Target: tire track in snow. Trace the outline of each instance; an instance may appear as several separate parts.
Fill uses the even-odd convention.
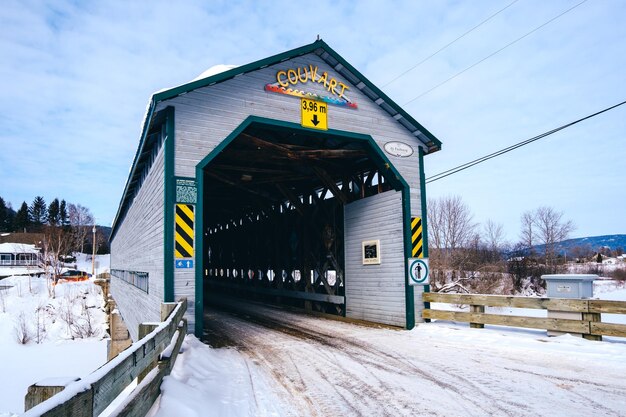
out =
[[[430,346],[426,340],[419,344],[425,355],[406,355],[403,334],[413,343],[407,332],[376,329],[300,315],[277,308],[237,303],[217,311],[209,310],[215,321],[209,327],[214,337],[222,335],[233,346],[269,372],[278,383],[294,408],[287,411],[293,415],[327,416],[331,414],[354,415],[434,415],[453,415],[476,416],[490,415],[533,416],[546,411],[540,404],[554,404],[573,411],[592,410],[604,415],[619,415],[618,399],[626,393],[625,388],[559,376],[544,375],[530,371],[535,366],[563,375],[576,371],[553,366],[539,358],[528,365],[513,352],[493,346],[481,345],[468,347],[466,342],[443,338]],[[579,392],[558,384],[586,382],[593,388],[590,392]],[[592,398],[606,392],[613,403],[605,406]],[[402,347],[395,347],[385,342],[387,335]],[[523,384],[515,384],[516,374]],[[462,353],[470,355],[464,361]]]
[[[278,332],[301,341],[311,341],[323,347],[316,356],[318,360],[332,352],[336,357],[336,352],[346,355],[363,367],[365,371],[375,379],[380,388],[375,389],[370,382],[355,385],[350,382],[358,380],[361,376],[342,365],[341,360],[329,360],[327,356],[325,366],[316,366],[317,373],[324,376],[324,380],[344,401],[344,406],[350,408],[353,415],[371,415],[374,409],[385,415],[416,415],[416,413],[428,413],[432,415],[439,415],[436,409],[430,409],[419,404],[419,399],[413,394],[397,389],[402,387],[392,386],[375,375],[385,372],[392,379],[398,376],[413,377],[418,376],[440,388],[439,394],[449,397],[450,401],[454,401],[461,407],[465,415],[480,415],[496,412],[509,415],[508,410],[498,405],[497,398],[490,398],[485,392],[478,399],[468,389],[467,385],[458,386],[459,381],[447,382],[430,374],[422,369],[370,344],[334,334],[329,334],[323,331],[306,328],[278,318],[258,314],[247,309],[243,311],[227,308],[226,314],[233,318],[243,320]],[[273,374],[293,395],[296,391],[289,388],[298,381],[284,375],[291,375],[294,371],[299,374],[300,384],[304,383],[306,392],[316,389],[305,382],[295,364],[291,370],[283,366],[277,368],[273,362],[270,366]],[[346,392],[352,393],[355,399],[354,391],[357,391],[361,398],[374,398],[361,413],[346,398]],[[337,412],[335,399],[328,404],[324,397],[316,396],[315,401],[321,408],[321,413]],[[251,353],[248,345],[239,341],[237,347]],[[268,346],[270,350],[264,356],[276,355],[274,347]],[[458,402],[459,398],[454,396],[459,396],[469,403],[470,407]],[[393,403],[389,404],[389,392],[393,392]],[[340,393],[335,384],[344,389],[345,393]],[[311,358],[299,356],[301,361],[307,361]],[[258,343],[252,353],[259,348]],[[486,404],[485,397],[491,399]],[[373,372],[368,368],[372,368],[378,372]],[[248,340],[244,334],[243,340]],[[310,317],[307,321],[315,320]]]

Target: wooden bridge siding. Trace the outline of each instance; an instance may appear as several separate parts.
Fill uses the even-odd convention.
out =
[[[414,155],[404,158],[387,156],[411,187],[410,197],[412,215],[421,217],[418,146],[420,142],[398,122],[331,68],[328,64],[315,54],[309,54],[231,79],[216,85],[202,88],[159,104],[157,110],[170,106],[175,106],[176,139],[175,144],[175,176],[194,177],[196,165],[250,115],[255,115],[300,124],[300,110],[298,98],[264,91],[264,84],[275,82],[275,75],[278,70],[316,64],[321,72],[325,71],[349,85],[346,95],[358,104],[358,110],[328,105],[329,128],[367,134],[373,137],[381,149],[387,141],[401,141],[414,147]],[[191,329],[194,322],[195,279],[193,270],[175,270],[174,298],[185,297],[189,299],[189,310],[187,316]],[[329,94],[322,85],[308,82],[306,86],[307,91]],[[421,300],[416,293],[416,306],[421,308]],[[404,270],[399,275],[404,276]]]
[[[160,304],[163,300],[164,274],[163,268],[164,234],[164,146],[162,146],[140,190],[128,210],[125,219],[119,224],[119,228],[111,244],[111,268],[116,269],[149,272],[149,284],[148,293],[118,278],[111,276],[110,290],[123,315],[126,324],[134,341],[138,340],[138,325],[143,322],[160,321]]]
[[[344,79],[315,54],[309,54],[286,62],[243,75],[216,85],[199,89],[160,104],[160,109],[172,104],[176,109],[176,153],[175,176],[195,177],[195,166],[205,156],[250,115],[253,115],[300,124],[300,110],[298,98],[264,91],[264,84],[275,82],[275,75],[278,70],[311,64],[339,79]],[[406,158],[394,157],[386,154],[412,188],[411,197],[412,214],[420,215],[419,161],[418,150],[420,142],[399,123],[355,87],[344,80],[351,88],[345,92],[347,96],[358,104],[358,110],[331,105],[328,106],[329,128],[371,135],[382,150],[384,144],[390,141],[401,141],[411,145],[414,149],[413,155]],[[305,83],[307,90],[329,95],[320,83]]]
[[[406,323],[405,306],[403,233],[402,224],[402,192],[390,191],[356,201],[345,206],[344,228],[345,232],[346,317],[365,320],[404,327]],[[382,264],[378,265],[362,265],[362,241],[380,239]]]

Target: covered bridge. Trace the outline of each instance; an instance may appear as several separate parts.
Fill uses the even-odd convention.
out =
[[[311,44],[202,78],[181,86],[155,93],[150,101],[139,145],[111,232],[111,291],[133,337],[137,339],[137,323],[159,320],[160,303],[187,297],[189,302],[188,319],[197,336],[202,336],[205,296],[224,293],[293,305],[306,309],[409,328],[420,318],[422,287],[409,286],[407,258],[427,256],[423,155],[438,151],[442,143],[321,40]]]

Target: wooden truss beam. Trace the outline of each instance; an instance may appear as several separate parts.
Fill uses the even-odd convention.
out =
[[[349,198],[337,185],[334,179],[323,169],[319,167],[314,166],[312,168],[315,173],[325,186],[330,190],[334,197],[341,201],[343,204],[347,204],[349,202]]]
[[[305,213],[304,208],[299,198],[288,188],[277,182],[276,187],[295,208],[298,213],[303,216]]]
[[[280,201],[267,193],[262,192],[251,189],[245,186],[238,182],[210,170],[205,170],[204,172],[211,177],[219,181],[227,184],[246,192],[273,202],[278,202]]]

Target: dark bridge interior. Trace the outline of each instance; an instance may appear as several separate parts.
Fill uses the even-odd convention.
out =
[[[319,132],[262,125],[251,125],[222,150],[205,168],[203,197],[204,245],[204,290],[209,300],[218,291],[267,301],[278,302],[339,315],[345,315],[345,297],[343,206],[358,199],[399,187],[388,166],[367,140]]]

